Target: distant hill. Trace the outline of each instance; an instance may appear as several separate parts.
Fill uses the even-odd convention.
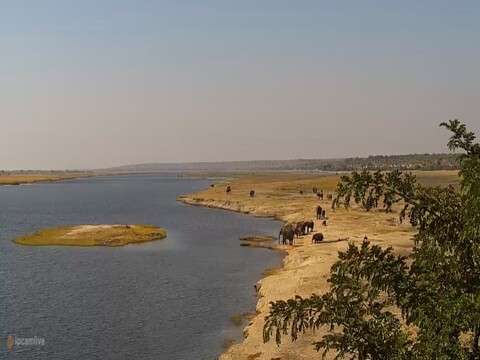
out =
[[[327,159],[309,160],[299,159],[297,160],[275,160],[243,161],[221,162],[203,162],[181,163],[156,163],[140,164],[116,167],[107,169],[108,171],[123,172],[150,172],[173,171],[251,171],[298,170],[310,169],[313,170],[320,170],[324,167],[334,163],[340,163],[344,159]]]
[[[455,154],[412,154],[408,155],[391,155],[387,156],[381,155],[371,156],[364,158],[330,159],[307,159],[285,160],[245,161],[221,162],[203,162],[181,163],[154,163],[130,165],[110,168],[105,170],[116,172],[185,172],[198,171],[221,172],[248,171],[340,171],[363,170],[391,170],[395,169],[404,170],[447,170],[458,169]]]

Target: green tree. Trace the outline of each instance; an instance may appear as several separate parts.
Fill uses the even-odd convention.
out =
[[[339,260],[331,267],[330,290],[324,294],[273,302],[264,327],[264,341],[268,341],[273,334],[278,345],[288,333],[293,341],[308,329],[327,329],[326,333],[312,345],[324,355],[333,351],[338,358],[369,359],[480,359],[480,146],[471,132],[457,120],[440,124],[453,133],[448,144],[451,151],[459,150],[461,185],[459,190],[450,187],[422,187],[412,174],[395,171],[385,174],[354,173],[341,179],[336,205],[342,201],[347,208],[352,198],[369,210],[372,206],[369,198],[377,199],[383,195],[390,209],[394,203],[402,203],[401,219],[408,218],[417,231],[410,259],[394,255],[392,248],[383,249],[366,241],[359,246],[349,243],[348,250],[339,253]]]
[[[360,204],[368,211],[375,207],[378,207],[379,202],[383,196],[383,206],[387,212],[391,212],[393,205],[405,199],[410,200],[416,189],[416,181],[415,176],[411,173],[404,173],[398,170],[385,173],[378,171],[373,173],[365,170],[361,172],[354,171],[349,175],[342,176],[336,190],[337,195],[331,204],[334,209],[340,205],[343,200],[344,207],[349,208],[352,197],[355,203]]]

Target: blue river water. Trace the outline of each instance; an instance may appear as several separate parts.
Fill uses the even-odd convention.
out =
[[[227,211],[185,205],[175,201],[179,195],[198,191],[208,186],[211,181],[160,174],[149,174],[82,179],[53,183],[0,187],[0,348],[0,359],[214,359],[220,356],[225,338],[240,340],[243,327],[235,327],[230,318],[236,314],[253,311],[257,300],[253,286],[266,268],[280,266],[282,255],[274,251],[239,246],[239,237],[253,234],[276,235],[281,225],[278,221],[257,218]],[[12,238],[46,227],[82,224],[131,224],[135,223],[157,225],[167,229],[167,239],[141,244],[115,248],[99,247],[23,246],[12,243]],[[6,344],[8,335],[24,338],[45,338],[44,346],[13,346],[10,350]]]

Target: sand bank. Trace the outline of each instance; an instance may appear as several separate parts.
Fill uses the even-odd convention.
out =
[[[337,259],[338,252],[346,249],[348,242],[336,240],[348,238],[349,242],[360,243],[366,235],[370,241],[385,246],[393,246],[396,252],[405,255],[411,251],[414,229],[408,224],[400,224],[397,219],[398,213],[386,214],[380,210],[369,212],[354,207],[349,210],[339,209],[332,211],[330,202],[326,200],[319,200],[312,191],[313,186],[323,189],[324,194],[333,193],[339,176],[329,176],[325,177],[285,174],[270,174],[264,175],[241,176],[227,184],[220,184],[199,193],[184,196],[179,199],[182,203],[236,211],[257,216],[270,216],[285,221],[294,222],[304,220],[314,220],[315,224],[314,232],[323,232],[326,242],[319,244],[311,244],[312,234],[300,237],[293,246],[276,246],[287,253],[282,268],[277,271],[268,271],[269,275],[260,280],[256,285],[259,297],[256,309],[258,313],[244,330],[245,338],[243,342],[232,346],[219,358],[223,360],[270,359],[309,359],[322,357],[313,348],[312,341],[319,339],[320,332],[315,335],[308,333],[302,336],[293,344],[287,336],[278,348],[272,340],[264,345],[262,333],[264,318],[269,309],[269,303],[273,301],[292,298],[296,295],[307,297],[314,293],[322,293],[328,290],[327,279],[332,265]],[[323,220],[316,220],[316,205],[321,205],[327,212],[328,219],[327,226],[322,225]],[[225,191],[228,184],[233,189],[229,195]],[[255,189],[255,196],[250,198],[249,191]]]

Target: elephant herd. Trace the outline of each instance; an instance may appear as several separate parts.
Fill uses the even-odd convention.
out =
[[[295,224],[288,223],[282,227],[279,233],[278,237],[279,243],[286,245],[288,240],[289,246],[294,244],[295,235],[297,237],[309,234],[311,232],[313,232],[314,226],[314,221],[301,221]]]
[[[293,245],[296,237],[306,235],[313,231],[314,227],[314,221],[311,220],[307,221],[301,221],[297,223],[288,223],[283,226],[280,231],[278,237],[279,244],[287,245],[285,244]],[[316,211],[317,219],[326,219],[326,214],[324,209],[320,206],[316,206]],[[312,243],[321,243],[324,239],[324,235],[321,233],[315,233],[312,237]],[[313,187],[313,192],[319,199],[323,200],[323,190],[319,190],[317,187]],[[226,188],[226,194],[230,194],[233,190],[229,184]],[[255,190],[250,190],[249,195],[251,197],[255,197]],[[333,194],[328,194],[326,199],[331,200],[333,199]],[[304,190],[299,190],[300,195],[304,195]],[[326,220],[324,220],[322,224],[327,227]],[[214,187],[213,183],[210,187]]]
[[[295,223],[288,223],[283,226],[280,231],[278,236],[278,240],[279,244],[287,245],[285,244],[293,245],[295,240],[295,236],[297,237],[309,234],[309,233],[314,231],[314,221],[310,220],[311,221],[302,221]],[[325,211],[321,206],[317,206],[316,209],[317,220],[326,218]],[[312,243],[321,243],[324,239],[324,235],[321,233],[315,233],[312,237]],[[323,220],[322,225],[327,226],[327,220]]]
[[[318,190],[318,188],[317,187],[313,187],[313,193],[317,195],[317,197],[321,200],[323,200],[324,196],[323,190]],[[228,185],[225,190],[226,194],[230,194],[232,191],[232,189],[230,185]],[[326,199],[330,201],[333,200],[333,194],[328,194]],[[255,190],[250,190],[249,194],[251,198],[255,196]],[[305,191],[301,190],[299,192],[300,195],[303,195]],[[214,187],[215,187],[214,183],[209,186]],[[318,220],[318,215],[317,218]]]

